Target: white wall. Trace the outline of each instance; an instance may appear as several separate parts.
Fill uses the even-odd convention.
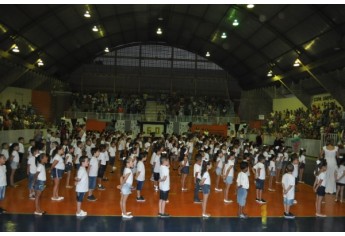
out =
[[[24,137],[25,143],[28,143],[30,139],[33,139],[35,129],[26,129],[22,130],[4,130],[0,131],[0,145],[5,142],[7,143],[11,143],[18,142],[18,138],[20,137]],[[46,129],[42,129],[44,137],[46,136],[47,132],[47,130]],[[53,128],[52,130],[54,130]],[[0,147],[1,149],[1,145]]]
[[[297,98],[298,97],[292,96],[294,97],[285,98],[273,99],[273,111],[282,111],[287,109],[290,110],[295,110],[300,108],[307,109]]]
[[[306,149],[306,153],[308,156],[319,157],[319,156],[321,149],[321,142],[320,140],[308,139],[301,139],[300,146],[302,148]],[[266,145],[273,145],[275,138],[275,136],[268,135],[264,135],[263,139],[263,143]],[[256,136],[256,134],[250,134],[246,136],[249,140],[255,142]],[[287,146],[292,146],[291,138],[286,138],[284,139],[286,147]]]
[[[30,89],[19,88],[13,87],[8,87],[0,93],[0,103],[1,101],[4,106],[9,98],[11,101],[11,102],[15,99],[16,99],[19,105],[27,105],[31,104],[32,92],[32,90]]]

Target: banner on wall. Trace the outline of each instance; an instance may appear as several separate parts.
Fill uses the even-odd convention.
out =
[[[164,124],[156,124],[144,123],[143,126],[143,131],[145,134],[149,134],[153,133],[158,134],[163,134],[164,130]]]
[[[320,107],[321,110],[325,109],[328,106],[332,103],[333,103],[337,104],[335,105],[341,108],[342,111],[343,109],[343,107],[330,95],[332,94],[327,93],[326,94],[322,94],[316,95],[312,97],[312,102],[311,104],[313,108],[313,106]]]
[[[204,132],[211,134],[221,135],[225,137],[227,136],[227,129],[228,129],[227,125],[208,125],[198,124],[194,125],[194,123],[191,128],[191,131],[194,132],[199,132],[206,133]]]
[[[102,132],[106,127],[106,122],[96,120],[88,119],[86,122],[86,129],[89,130],[97,131]]]

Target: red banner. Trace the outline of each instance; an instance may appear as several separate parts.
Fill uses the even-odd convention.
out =
[[[86,130],[99,131],[101,132],[102,131],[106,128],[106,122],[104,122],[96,120],[88,119],[86,123]]]
[[[211,134],[220,135],[226,137],[227,135],[227,129],[228,129],[227,125],[208,125],[198,124],[194,125],[194,123],[191,128],[191,131],[194,132],[198,132],[208,135],[206,134]]]

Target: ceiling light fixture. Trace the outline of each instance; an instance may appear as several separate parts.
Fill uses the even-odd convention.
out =
[[[92,31],[97,32],[98,32],[98,30],[97,26],[93,26]]]
[[[273,75],[273,74],[272,70],[269,70],[267,74],[267,77],[272,77]]]
[[[255,5],[253,4],[247,4],[247,8],[250,9],[254,8]]]
[[[159,36],[160,34],[161,36],[162,32],[161,28],[158,28],[156,32]]]
[[[234,20],[232,25],[234,26],[238,26],[239,24],[238,20],[236,19]]]
[[[296,59],[293,65],[294,67],[298,67],[302,64],[299,63],[301,63],[299,59]]]
[[[109,48],[107,46],[104,50],[104,52],[109,53]]]
[[[227,37],[226,33],[224,31],[221,36],[222,39],[226,39]]]
[[[207,51],[206,53],[206,57],[210,57],[210,53]]]
[[[87,11],[84,13],[84,17],[89,18],[91,17],[90,13],[91,12]]]
[[[40,67],[45,65],[44,64],[42,60],[42,59],[39,58],[37,61],[37,65]]]
[[[15,43],[12,47],[12,51],[16,53],[19,53],[20,51],[17,45]]]

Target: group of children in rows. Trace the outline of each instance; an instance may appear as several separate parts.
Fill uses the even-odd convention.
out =
[[[224,194],[224,203],[234,202],[228,196],[230,187],[235,179],[236,167],[239,163],[240,171],[237,175],[236,183],[238,210],[238,217],[243,218],[248,218],[244,211],[249,185],[249,177],[251,172],[255,174],[256,202],[264,205],[266,201],[261,197],[267,172],[269,176],[269,191],[276,191],[272,186],[274,176],[277,184],[282,179],[284,210],[284,218],[295,218],[290,211],[290,206],[295,203],[295,189],[298,182],[302,182],[303,171],[305,167],[305,150],[301,149],[299,154],[288,155],[287,148],[279,146],[273,147],[257,147],[246,140],[241,142],[237,139],[221,138],[193,135],[188,139],[182,136],[172,136],[168,138],[156,138],[151,144],[151,137],[144,143],[140,134],[133,140],[120,134],[106,134],[96,137],[89,135],[83,143],[79,138],[75,138],[70,144],[68,140],[63,140],[63,146],[56,141],[50,144],[50,155],[46,155],[45,144],[30,142],[27,171],[29,180],[29,198],[35,199],[35,215],[41,215],[45,213],[40,206],[40,197],[45,187],[46,177],[45,165],[50,157],[50,173],[54,181],[52,201],[60,201],[65,198],[59,195],[59,184],[64,172],[67,172],[66,188],[73,188],[70,184],[70,178],[73,165],[77,170],[75,180],[77,199],[77,216],[86,216],[87,212],[81,210],[81,204],[86,194],[88,194],[87,201],[97,201],[93,193],[97,186],[99,190],[105,190],[102,181],[106,181],[105,173],[108,162],[112,168],[112,173],[115,169],[115,158],[117,152],[123,162],[119,188],[121,192],[120,207],[123,218],[133,218],[132,213],[127,211],[126,203],[129,195],[133,189],[137,189],[136,200],[140,202],[146,201],[141,193],[145,180],[145,164],[148,154],[152,149],[152,154],[150,162],[152,166],[152,181],[154,181],[154,190],[159,192],[159,217],[169,217],[165,210],[165,205],[169,198],[170,182],[170,165],[181,174],[181,191],[187,191],[186,182],[195,149],[197,150],[193,171],[194,187],[194,203],[202,203],[202,217],[210,217],[206,210],[211,183],[210,169],[215,162],[216,183],[215,191],[219,192],[223,191],[219,186],[221,177],[225,183]],[[19,143],[13,143],[10,148],[7,156],[2,152],[0,159],[0,200],[4,199],[6,183],[6,168],[5,163],[8,159],[12,170],[18,168],[19,158]],[[318,170],[314,188],[317,195],[316,206],[316,216],[325,217],[321,212],[321,204],[324,193],[324,173],[328,164],[322,160],[318,165]],[[345,180],[345,170],[339,169],[342,174],[337,177],[340,182]],[[203,192],[203,200],[199,199],[199,191]],[[137,182],[137,187],[133,187],[134,178]],[[284,174],[280,177],[282,169]],[[345,166],[343,161],[340,166]],[[5,144],[2,150],[6,150]],[[11,185],[15,186],[12,180]]]

